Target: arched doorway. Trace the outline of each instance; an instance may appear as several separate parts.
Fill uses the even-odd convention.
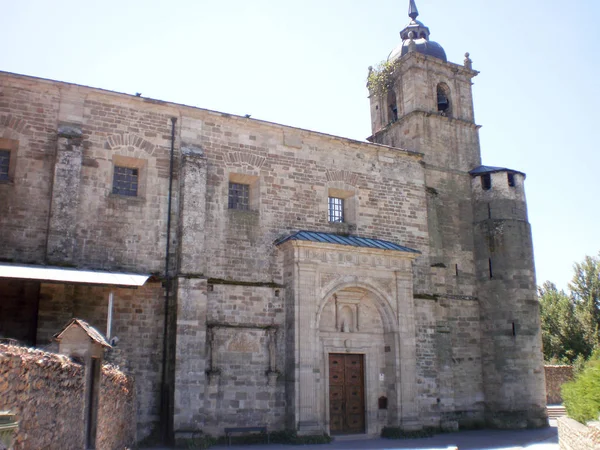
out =
[[[398,360],[398,332],[397,321],[387,299],[370,286],[348,285],[338,287],[324,297],[318,316],[318,341],[322,356],[320,372],[325,375],[319,384],[320,392],[322,419],[331,434],[375,434],[384,426],[397,422],[398,391],[397,386],[399,373]]]

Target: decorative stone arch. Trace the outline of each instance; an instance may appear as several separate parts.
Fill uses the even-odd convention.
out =
[[[260,208],[261,189],[260,174],[262,167],[266,161],[266,157],[247,152],[237,151],[232,151],[224,154],[224,160],[227,169],[225,178],[223,179],[222,190],[222,198],[225,199],[224,208],[228,210],[229,196],[231,195],[230,188],[232,183],[244,185],[248,185],[248,211],[259,212]]]
[[[28,136],[31,134],[30,125],[25,119],[21,118],[15,117],[11,114],[5,115],[0,115],[0,128],[4,128],[0,137],[8,139],[18,139],[23,136]]]
[[[366,282],[355,281],[344,281],[336,284],[322,295],[315,320],[315,329],[319,331],[321,318],[324,309],[327,304],[335,294],[346,289],[354,288],[355,289],[360,289],[371,295],[375,305],[381,317],[385,332],[398,332],[398,319],[391,305],[389,297],[378,288],[371,284]]]
[[[8,178],[9,182],[14,182],[15,178],[19,148],[27,148],[29,145],[29,138],[31,134],[31,129],[29,124],[25,119],[13,116],[11,113],[6,115],[0,115],[0,150],[10,151]]]
[[[245,166],[246,169],[255,172],[257,176],[259,171],[260,171],[266,160],[266,157],[246,152],[234,151],[224,154],[224,160],[225,164],[229,167],[234,167]]]
[[[335,170],[333,171],[327,170],[326,174],[326,178],[329,183],[333,183],[338,182],[355,187],[358,187],[359,178],[358,174],[345,170]]]
[[[153,155],[156,147],[153,143],[133,133],[125,133],[121,134],[115,134],[108,137],[106,142],[107,148],[111,150],[126,149],[130,152],[138,153],[136,150],[144,152],[148,155]]]
[[[138,170],[138,199],[144,199],[159,192],[161,186],[156,183],[148,183],[148,180],[156,180],[158,177],[158,171],[155,153],[157,146],[145,139],[133,133],[123,133],[109,136],[106,141],[106,148],[111,150],[108,160],[110,165],[105,172],[109,176],[106,180],[107,191],[112,193],[112,189],[114,177],[115,166],[124,167]]]
[[[371,435],[378,433],[383,425],[398,424],[400,417],[400,407],[401,401],[400,382],[406,374],[401,366],[400,335],[398,316],[392,305],[392,298],[367,280],[360,280],[357,275],[355,279],[339,279],[319,292],[320,300],[314,324],[317,346],[321,355],[319,371],[323,374],[324,382],[317,386],[319,401],[317,407],[328,432],[332,432],[331,400],[330,378],[335,372],[330,373],[330,355],[337,358],[344,354],[360,355],[364,363],[363,399],[364,405],[364,432]],[[364,307],[368,304],[373,305],[381,322],[376,328],[364,327]],[[333,308],[335,331],[331,330],[331,322],[326,326],[322,326],[323,313],[328,304]],[[384,412],[379,409],[381,397],[385,399],[386,408]],[[338,306],[338,297],[343,295],[341,302]],[[384,413],[387,419],[382,419]],[[349,319],[350,325],[345,324]]]

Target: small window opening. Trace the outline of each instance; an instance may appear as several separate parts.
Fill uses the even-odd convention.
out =
[[[458,264],[455,264],[455,274],[457,278],[459,275],[459,269]]]
[[[488,259],[489,271],[489,278],[492,279],[493,277],[493,273],[492,262],[491,258]]]
[[[483,190],[490,190],[492,185],[491,180],[491,175],[489,174],[485,174],[481,176],[481,181]]]
[[[228,209],[249,210],[249,203],[250,185],[244,184],[229,182]]]
[[[514,320],[512,323],[512,333],[513,337],[516,337],[516,326]]]
[[[449,89],[442,84],[437,85],[437,108],[440,113],[445,116],[450,116],[450,102]]]
[[[127,167],[116,166],[114,167],[113,190],[113,194],[128,196],[132,196],[134,197],[138,195],[139,173],[139,169]]]
[[[10,156],[10,151],[6,150],[0,150],[0,180],[8,180],[9,178],[9,170]]]
[[[490,203],[487,204],[488,214],[488,218],[491,219],[492,217],[491,211],[491,207]]]
[[[389,122],[394,122],[398,120],[398,109],[397,104],[396,93],[392,90],[391,89],[388,93],[387,102],[389,106]]]
[[[344,222],[344,199],[340,198],[333,197],[329,197],[328,200],[329,222],[342,223]]]
[[[386,410],[388,407],[388,401],[387,397],[383,396],[378,399],[378,408],[381,410]]]
[[[515,180],[514,173],[509,173],[511,172],[507,173],[508,184],[510,187],[514,187],[515,185]]]

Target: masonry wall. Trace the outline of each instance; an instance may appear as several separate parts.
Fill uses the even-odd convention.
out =
[[[274,241],[298,230],[335,232],[389,240],[421,251],[412,266],[417,315],[417,359],[406,364],[418,364],[419,402],[425,422],[450,428],[477,419],[482,409],[479,334],[471,200],[468,171],[480,162],[477,128],[473,122],[470,73],[438,68],[439,64],[416,56],[409,58],[420,84],[406,84],[405,121],[377,136],[376,141],[426,152],[422,154],[149,99],[4,73],[0,74],[0,136],[17,145],[13,179],[0,185],[0,232],[3,236],[0,258],[15,262],[53,263],[67,266],[164,275],[167,239],[172,244],[170,258],[177,314],[171,343],[176,340],[175,373],[175,424],[188,429],[200,426],[220,432],[223,426],[245,423],[251,415],[278,428],[295,408],[294,354],[286,354],[284,342],[294,342],[298,317],[292,292],[282,288],[294,262],[284,263]],[[139,289],[116,289],[113,334],[120,338],[118,349],[125,369],[137,377],[138,439],[151,435],[158,423],[164,318],[164,288],[153,281]],[[42,345],[74,315],[101,329],[105,329],[109,288],[43,283],[39,290],[39,311],[26,313],[21,323],[37,322],[37,342]],[[139,196],[130,197],[111,193],[115,165],[139,169]],[[437,81],[433,74],[452,86],[455,117],[430,116]],[[250,210],[228,209],[229,182],[250,184]],[[171,236],[166,234],[172,118],[176,117]],[[347,223],[329,223],[327,215],[327,196],[345,196]],[[35,297],[8,289],[12,312],[24,298],[30,310]],[[273,367],[281,376],[266,375]]]
[[[591,422],[585,425],[565,416],[558,418],[557,423],[558,423],[559,445],[560,450],[596,450],[600,449],[600,422]]]
[[[285,413],[284,354],[286,330],[283,324],[283,308],[284,290],[279,288],[214,284],[208,294],[209,357],[207,363],[210,375],[206,386],[204,410],[206,432],[221,435],[225,426],[247,426],[251,424],[266,425],[271,429],[283,429],[285,425]]]
[[[2,230],[2,243],[0,247],[0,260],[9,261],[40,263],[45,259],[46,243],[56,139],[56,132],[60,97],[57,89],[40,89],[37,81],[23,79],[19,82],[12,78],[0,76],[0,138],[4,139],[2,147],[11,147],[11,162],[14,164],[9,181],[0,181],[0,230]]]
[[[292,129],[276,133],[269,124],[212,116],[203,123],[202,135],[198,136],[199,143],[205,150],[209,166],[207,183],[206,235],[212,237],[206,241],[206,252],[211,255],[210,277],[252,282],[281,282],[281,270],[276,264],[274,240],[299,229],[352,233],[396,241],[409,247],[422,249],[427,244],[425,223],[423,175],[417,159],[398,151],[371,147],[340,139]],[[329,188],[341,188],[356,195],[358,204],[356,218],[348,224],[332,224],[327,219],[327,200]],[[227,203],[228,183],[239,176],[256,177],[256,185],[252,185],[259,193],[248,211],[229,210]]]
[[[427,425],[449,430],[464,428],[481,427],[484,422],[484,394],[481,364],[479,306],[476,300],[464,300],[448,298],[420,298],[415,299],[417,315],[417,370],[421,413]]]
[[[99,398],[99,405],[96,446],[98,450],[105,449],[111,449],[120,450],[132,445],[136,442],[136,394],[135,384],[132,378],[126,375],[115,366],[106,365],[102,366],[102,374]]]
[[[573,366],[567,366],[547,365],[543,367],[545,368],[546,393],[547,404],[551,405],[554,404],[562,404],[563,399],[562,398],[561,388],[563,384],[573,379]]]
[[[47,448],[85,448],[84,409],[85,400],[84,389],[85,368],[64,356],[26,348],[0,345],[0,410],[12,410],[17,416],[20,425],[15,439],[14,450],[29,450]],[[134,423],[135,409],[133,381],[113,367],[103,366],[102,374],[98,416],[97,450],[120,450],[135,443],[135,428]]]
[[[40,297],[39,314],[38,341],[39,345],[48,344],[55,333],[67,324],[72,317],[81,318],[102,332],[106,333],[109,292],[113,291],[113,315],[112,336],[119,337],[116,348],[124,362],[122,369],[136,379],[136,405],[138,429],[136,434],[140,440],[157,431],[159,420],[160,396],[160,381],[162,366],[162,352],[164,317],[164,291],[160,283],[147,283],[144,287],[132,289],[53,284],[42,284]]]

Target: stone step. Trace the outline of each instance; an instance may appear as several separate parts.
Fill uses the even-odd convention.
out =
[[[564,406],[560,405],[553,405],[547,407],[548,417],[550,419],[555,419],[566,415],[566,410]]]

